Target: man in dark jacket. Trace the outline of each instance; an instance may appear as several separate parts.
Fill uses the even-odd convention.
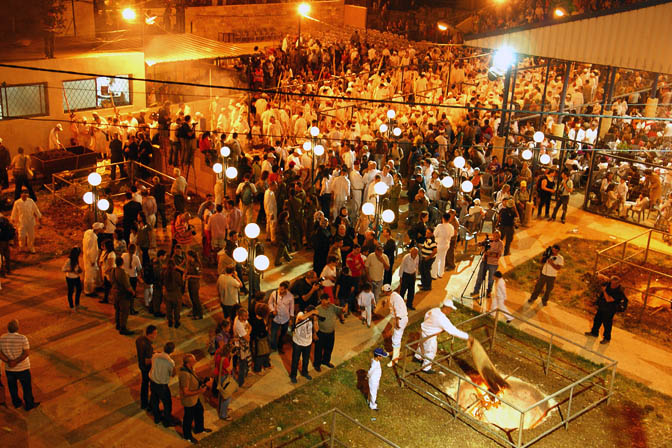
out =
[[[123,224],[124,238],[128,245],[131,229],[137,220],[138,214],[142,211],[142,207],[140,203],[134,200],[131,193],[127,192],[125,196],[127,201],[123,207]]]
[[[0,137],[0,188],[5,189],[9,187],[9,183],[7,170],[11,163],[11,156],[8,149],[3,145],[3,141]]]
[[[611,276],[610,278],[598,273],[598,280],[601,284],[601,291],[597,303],[597,311],[594,317],[593,324],[591,331],[585,333],[584,335],[598,337],[599,333],[600,327],[604,325],[603,338],[600,344],[606,344],[610,342],[612,325],[614,316],[618,310],[619,304],[627,299],[618,276]]]
[[[110,147],[111,161],[113,163],[122,163],[119,165],[111,165],[111,179],[114,180],[116,179],[116,169],[118,166],[121,178],[125,177],[126,175],[123,162],[124,162],[124,151],[123,144],[120,139],[120,133],[115,133],[111,142],[109,146]]]
[[[130,313],[131,305],[131,298],[135,293],[131,287],[128,275],[122,267],[124,260],[120,257],[115,258],[115,267],[110,274],[110,278],[112,285],[112,293],[115,310],[115,320],[116,328],[121,335],[132,335],[135,333],[128,330],[127,325],[128,317]]]

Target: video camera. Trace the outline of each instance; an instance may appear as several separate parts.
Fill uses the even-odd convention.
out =
[[[549,259],[554,258],[552,252],[552,246],[548,246],[544,251],[542,255],[542,259],[541,260],[542,264],[545,264]]]
[[[486,237],[485,240],[479,243],[478,242],[478,246],[483,247],[483,250],[486,251],[490,249],[491,245],[491,240],[490,240],[488,235],[486,233]]]

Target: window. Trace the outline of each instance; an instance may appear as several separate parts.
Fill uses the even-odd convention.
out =
[[[124,78],[119,78],[101,77],[68,81],[63,82],[64,95],[63,100],[63,108],[64,112],[92,109],[110,108],[128,105],[132,104],[131,99],[130,82],[127,75],[117,75]]]
[[[48,114],[46,83],[41,84],[2,86],[0,88],[0,120],[6,119],[35,116],[44,116]]]

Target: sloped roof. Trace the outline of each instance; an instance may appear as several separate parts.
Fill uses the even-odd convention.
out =
[[[191,34],[162,34],[160,35],[146,36],[144,44],[145,62],[149,65],[160,63],[220,58],[235,57],[253,53],[255,45],[259,43],[229,43],[216,41]]]

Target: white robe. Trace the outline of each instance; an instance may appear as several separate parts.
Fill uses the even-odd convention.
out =
[[[99,254],[98,243],[98,238],[93,229],[89,229],[84,232],[82,247],[83,259],[84,281],[83,289],[85,294],[90,294],[94,292],[97,285],[99,276],[98,273],[99,269],[97,264]]]
[[[379,386],[380,380],[382,373],[380,362],[376,359],[372,359],[371,365],[369,370],[367,374],[369,389],[369,407],[372,409],[377,409],[377,393]]]
[[[35,202],[30,197],[24,200],[19,197],[14,203],[11,215],[11,220],[17,227],[19,237],[20,245],[27,245],[27,248],[32,251],[35,233],[35,227],[37,220],[42,216]]]

